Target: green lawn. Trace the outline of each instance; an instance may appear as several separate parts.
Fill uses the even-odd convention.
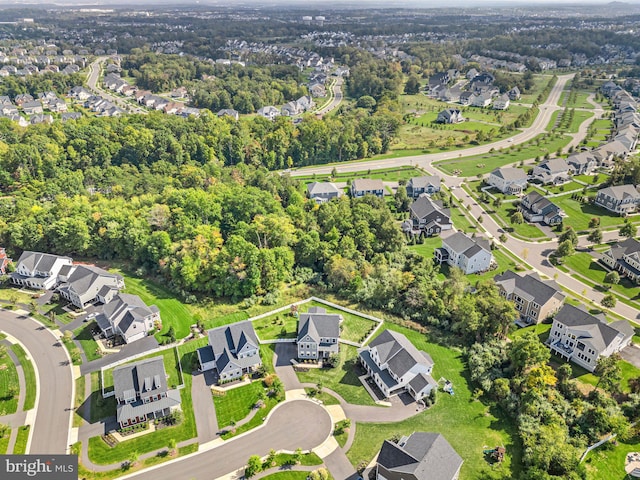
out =
[[[209,329],[229,324],[234,323],[245,320],[249,318],[249,316],[246,311],[238,311],[240,312],[231,313],[224,315],[208,320],[204,322],[205,329]]]
[[[574,181],[570,181],[561,185],[551,185],[539,186],[540,189],[552,194],[557,194],[565,192],[569,192],[577,190],[581,191],[585,186]]]
[[[102,395],[100,387],[100,372],[93,372],[91,375],[92,394],[89,400],[90,404],[90,423],[94,423],[102,419],[116,414],[116,402],[114,397],[102,398]]]
[[[300,176],[294,177],[304,183],[310,183],[316,181],[346,182],[350,180],[361,178],[378,179],[385,181],[392,181],[407,180],[413,177],[426,176],[425,172],[415,167],[408,166],[393,168],[370,170],[364,170],[356,172],[345,172],[341,173],[339,166],[335,166],[338,173],[334,178],[329,175],[314,175]]]
[[[552,324],[550,323],[541,323],[539,324],[530,326],[522,328],[513,329],[508,335],[509,339],[513,340],[516,338],[521,336],[530,331],[534,332],[543,343],[548,337]]]
[[[590,186],[597,186],[607,181],[609,177],[609,175],[602,173],[595,173],[597,174],[585,175],[581,175],[573,176],[574,180],[578,180],[583,182]],[[597,180],[594,182],[594,178]]]
[[[79,341],[86,356],[88,361],[92,361],[101,357],[98,346],[91,333],[97,326],[94,320],[91,322],[80,327],[73,331],[75,339]]]
[[[3,437],[0,437],[0,455],[3,455],[7,453],[8,446],[10,438],[11,433],[11,429],[8,429],[6,433]]]
[[[329,313],[334,313],[342,315],[343,321],[341,328],[340,338],[355,342],[361,342],[366,336],[377,325],[374,321],[325,305],[319,302],[311,301],[299,306],[299,313],[305,313],[312,307],[320,307],[325,309]],[[291,316],[289,311],[286,310],[281,312],[258,319],[253,322],[254,328],[259,338],[263,340],[279,338],[296,338],[297,334],[298,321],[296,317]],[[284,327],[285,333],[281,332]]]
[[[24,349],[18,344],[14,344],[11,348],[14,353],[17,357],[23,369],[26,385],[26,392],[23,410],[26,411],[34,408],[36,396],[36,380],[35,371],[31,360],[28,360]]]
[[[30,429],[30,425],[26,425],[19,428],[14,447],[13,454],[26,454],[26,448]]]
[[[454,170],[460,170],[460,177],[469,177],[490,172],[496,168],[521,161],[543,156],[547,153],[557,152],[558,148],[563,148],[570,142],[571,137],[564,135],[560,135],[555,138],[547,137],[543,134],[524,144],[512,147],[508,150],[489,153],[436,162],[433,165],[448,174],[453,174]]]
[[[229,431],[221,436],[222,438],[226,440],[232,437],[239,435],[248,431],[262,424],[270,412],[274,408],[279,404],[278,400],[272,397],[269,397],[266,402],[264,407],[254,416],[252,417],[250,421],[236,428],[235,431]]]
[[[553,76],[545,75],[534,75],[534,86],[527,93],[523,93],[521,96],[520,102],[530,104],[537,100],[538,97],[547,86],[551,80]]]
[[[625,441],[617,439],[617,447],[610,442],[590,452],[585,459],[585,463],[587,470],[587,480],[620,480],[628,478],[624,469],[626,457],[628,453],[640,451],[640,435],[636,431],[636,435]]]
[[[166,334],[170,327],[173,326],[175,330],[175,334],[178,339],[186,337],[190,332],[190,325],[194,324],[193,312],[184,304],[168,289],[148,279],[144,279],[136,278],[124,271],[116,270],[120,274],[124,276],[126,288],[123,292],[137,295],[148,305],[156,305],[160,312],[163,327],[160,334]]]
[[[576,231],[587,231],[589,222],[594,217],[600,217],[600,224],[602,228],[617,226],[624,224],[624,218],[613,214],[605,209],[590,203],[581,203],[571,198],[571,194],[568,194],[552,198],[553,202],[562,209],[568,215],[567,225],[571,225]],[[630,218],[634,223],[640,221],[640,217],[636,216],[631,216]]]
[[[369,462],[380,448],[383,440],[398,434],[408,435],[415,431],[437,432],[442,434],[464,460],[460,478],[473,479],[498,478],[490,473],[498,469],[500,478],[516,478],[521,469],[521,447],[517,439],[513,425],[496,410],[472,399],[473,387],[469,385],[468,374],[460,351],[446,346],[428,342],[428,336],[390,323],[388,328],[404,334],[417,348],[430,354],[435,363],[433,377],[437,380],[443,377],[451,381],[455,392],[454,397],[439,391],[436,404],[428,410],[402,422],[394,423],[358,423],[354,442],[347,455],[354,467],[361,461]],[[506,447],[505,461],[497,467],[491,467],[483,457],[483,449],[501,444]]]
[[[0,416],[16,413],[17,409],[19,393],[19,380],[16,367],[8,354],[5,354],[0,360]]]
[[[312,393],[316,390],[313,388],[306,387],[305,392],[311,397],[322,402],[325,405],[335,405],[340,404],[338,399],[332,395],[328,393],[323,391],[319,393]]]
[[[543,231],[538,228],[537,224],[524,222],[520,224],[512,224],[510,218],[517,210],[513,203],[509,203],[503,202],[498,209],[492,206],[487,206],[487,210],[495,212],[493,216],[499,219],[498,223],[501,223],[505,229],[518,235],[526,239],[538,240],[548,238]]]
[[[260,347],[260,354],[263,365],[266,367],[267,373],[272,374],[270,373],[275,373],[274,363],[273,359],[275,351],[275,344],[261,344]]]
[[[319,369],[315,368],[309,369],[308,372],[297,372],[298,377],[301,382],[315,384],[322,383],[323,386],[334,391],[344,398],[349,403],[361,405],[375,405],[375,403],[362,385],[358,377],[357,354],[356,348],[348,345],[340,345],[340,351],[339,355],[340,359],[338,366],[334,368]]]
[[[247,385],[229,390],[227,390],[225,396],[213,396],[213,401],[215,408],[219,428],[223,428],[232,425],[232,422],[237,422],[248,416],[253,410],[259,398],[259,393],[266,391],[261,381],[256,381]]]
[[[280,472],[268,475],[268,476],[262,478],[265,480],[305,480],[308,478],[309,472],[303,471],[286,471],[284,472]]]
[[[86,376],[81,376],[75,380],[75,399],[74,408],[73,423],[73,427],[80,427],[85,419],[80,414],[79,409],[82,405],[85,400],[85,390]]]

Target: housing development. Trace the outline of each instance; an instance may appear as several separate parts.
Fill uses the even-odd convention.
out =
[[[98,5],[0,3],[0,457],[0,478],[13,478],[16,466],[34,460],[77,479],[460,480],[501,479],[603,480],[640,477],[640,157],[637,150],[640,133],[640,5],[616,3],[495,5],[482,1],[447,5],[302,2],[124,4],[116,1]]]

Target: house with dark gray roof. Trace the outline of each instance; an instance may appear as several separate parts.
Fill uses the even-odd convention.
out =
[[[433,200],[425,194],[423,194],[414,201],[410,207],[410,218],[402,224],[403,231],[416,235],[423,234],[427,236],[439,235],[444,230],[449,230],[453,227],[449,208],[444,208],[442,200]]]
[[[487,184],[496,188],[503,193],[508,194],[518,194],[524,191],[527,187],[527,183],[528,177],[526,173],[523,169],[508,167],[502,167],[494,170],[490,173],[487,180]]]
[[[319,204],[330,200],[333,198],[338,198],[343,195],[344,192],[340,189],[333,183],[329,182],[312,182],[307,185],[307,190],[309,198]]]
[[[633,238],[629,238],[614,245],[608,250],[602,253],[601,260],[608,268],[619,271],[621,275],[625,276],[636,283],[640,283],[640,242]]]
[[[532,191],[521,199],[518,209],[523,215],[526,221],[536,223],[543,223],[547,225],[556,225],[563,222],[564,213],[559,207],[536,191]]]
[[[464,122],[465,120],[460,109],[450,108],[444,110],[439,113],[436,119],[436,123],[452,124]]]
[[[502,296],[513,302],[520,315],[520,320],[524,325],[536,324],[550,317],[560,309],[566,298],[557,284],[552,280],[542,280],[538,273],[533,273],[521,276],[512,271],[508,270],[502,274],[495,276],[494,280]]]
[[[640,194],[635,186],[630,184],[620,185],[608,187],[598,190],[595,200],[595,204],[615,213],[622,215],[635,212],[640,204]]]
[[[158,307],[154,305],[150,306],[146,305],[139,296],[129,294],[119,293],[109,302],[100,308],[95,318],[98,326],[107,339],[114,336],[119,336],[123,339],[125,343],[130,343],[145,337],[148,333],[156,328],[161,329],[161,324],[160,313]]]
[[[488,271],[494,261],[489,241],[481,237],[472,238],[461,232],[457,232],[442,240],[442,246],[434,251],[434,257],[437,262],[441,264],[446,262],[450,266],[459,268],[466,274]]]
[[[356,179],[352,181],[351,188],[351,194],[353,198],[361,197],[367,195],[373,195],[382,198],[384,195],[384,185],[382,180],[376,179]]]
[[[85,265],[77,265],[70,273],[66,275],[66,282],[61,283],[57,289],[58,293],[64,298],[68,300],[75,306],[80,309],[84,309],[87,305],[98,302],[101,303],[108,303],[117,294],[120,289],[124,288],[124,280],[121,275],[112,273],[95,266]]]
[[[385,440],[376,459],[376,480],[458,480],[463,460],[442,435],[437,433],[415,432],[409,436],[404,436],[397,442]]]
[[[584,175],[591,174],[598,166],[598,161],[592,152],[588,151],[583,151],[581,152],[575,153],[569,156],[566,161],[569,166],[573,171],[575,175]]]
[[[209,345],[198,349],[197,353],[202,371],[216,369],[221,383],[236,379],[247,373],[251,373],[262,364],[259,352],[259,343],[251,321],[243,321],[237,323],[216,328],[208,331]]]
[[[575,363],[592,372],[596,369],[598,357],[607,357],[622,350],[630,344],[635,331],[628,321],[622,319],[608,324],[603,314],[596,316],[591,315],[584,309],[566,303],[559,312],[555,315],[550,333],[547,342],[552,351],[562,358]]]
[[[439,176],[423,176],[419,177],[412,177],[407,183],[406,187],[407,195],[411,198],[416,198],[423,194],[432,194],[440,191],[441,177]]]
[[[534,167],[531,176],[532,180],[538,181],[544,184],[560,184],[568,181],[573,171],[569,164],[562,158],[555,158],[544,160]]]
[[[432,388],[437,388],[437,384],[431,375],[434,364],[433,360],[426,352],[420,351],[402,334],[389,330],[385,330],[366,346],[359,349],[358,353],[361,364],[373,381],[387,398],[406,391],[417,401],[430,394]]]
[[[339,345],[340,325],[343,320],[342,315],[326,313],[326,309],[320,307],[312,307],[305,313],[301,313],[298,322],[297,346],[298,356],[299,360],[319,360],[328,358],[333,354],[337,354],[339,350]]]
[[[116,419],[122,428],[153,419],[166,417],[180,407],[180,392],[177,388],[169,389],[167,383],[167,377],[162,356],[115,367],[112,373],[115,398],[117,403],[116,412]]]
[[[30,288],[48,290],[54,288],[58,282],[58,273],[65,265],[72,266],[72,259],[68,257],[30,251],[24,251],[18,260],[16,270],[10,274],[10,279],[13,284]]]

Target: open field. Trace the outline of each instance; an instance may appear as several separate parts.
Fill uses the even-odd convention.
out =
[[[610,442],[590,452],[585,459],[585,463],[587,470],[587,480],[619,480],[629,478],[626,474],[624,467],[627,453],[640,451],[640,433],[636,430],[635,434],[629,440],[623,440],[617,439],[617,446]]]
[[[553,76],[547,75],[534,75],[533,79],[534,85],[529,92],[523,93],[519,102],[531,104],[536,101],[538,97],[549,83]]]
[[[448,174],[453,174],[454,170],[460,170],[459,176],[464,177],[470,177],[479,174],[485,174],[490,172],[496,168],[510,164],[539,157],[543,157],[546,153],[555,153],[559,148],[563,148],[570,142],[571,138],[565,135],[553,136],[549,136],[542,134],[531,141],[521,145],[512,147],[508,150],[495,152],[449,160],[434,162],[433,165]]]
[[[11,433],[11,429],[8,429],[4,436],[0,437],[0,455],[3,455],[7,453],[8,446],[10,438]]]
[[[407,435],[415,431],[437,432],[442,434],[465,461],[462,467],[461,478],[472,479],[497,478],[493,475],[499,472],[500,478],[515,478],[521,469],[520,461],[521,447],[515,439],[515,430],[511,423],[497,410],[472,399],[472,391],[461,352],[456,349],[430,342],[428,336],[390,323],[387,328],[404,333],[418,349],[423,350],[431,355],[435,363],[433,376],[437,380],[443,378],[452,381],[455,393],[454,397],[439,391],[436,404],[429,409],[402,422],[389,424],[385,423],[358,423],[354,442],[347,455],[354,467],[361,461],[370,461],[380,448],[382,441],[398,434]],[[483,449],[497,445],[505,445],[507,454],[503,463],[492,467],[483,457]]]

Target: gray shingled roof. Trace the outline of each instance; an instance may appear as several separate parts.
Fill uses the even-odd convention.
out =
[[[452,480],[461,467],[463,460],[440,433],[415,432],[406,439],[403,439],[397,444],[385,440],[378,456],[377,462],[390,472],[413,474],[417,480]]]
[[[436,211],[440,211],[444,216],[449,217],[450,215],[450,210],[443,208],[443,202],[439,200],[435,201],[426,196],[420,196],[411,204],[410,209],[411,213],[418,219],[422,219],[426,217],[432,213]]]
[[[409,184],[414,188],[425,188],[431,185],[435,186],[439,186],[441,182],[441,176],[422,176],[420,177],[413,177],[409,180]]]
[[[605,188],[598,190],[598,192],[618,200],[622,200],[628,198],[636,199],[640,198],[640,194],[634,185],[627,184],[623,185],[619,185]]]
[[[390,369],[396,376],[401,377],[417,363],[424,364],[429,366],[433,366],[433,361],[421,352],[402,334],[389,330],[385,330],[369,344],[369,350],[374,348],[377,350],[381,365],[387,363]]]
[[[328,182],[313,182],[307,185],[307,189],[309,196],[325,194],[330,194],[334,193],[340,195],[341,190],[336,187],[334,183]]]
[[[382,180],[376,179],[356,179],[352,181],[352,186],[355,191],[367,191],[384,190],[384,185]]]
[[[158,308],[154,305],[148,306],[136,295],[119,293],[110,302],[101,307],[100,312],[96,319],[99,326],[106,325],[113,325],[114,328],[119,329],[128,337],[129,330],[137,328],[137,324],[144,323],[145,318],[158,312]]]
[[[253,346],[257,349],[259,346],[259,342],[255,333],[252,322],[248,321],[240,322],[216,328],[208,331],[209,342],[216,360],[216,367],[219,373],[223,371],[231,365],[235,365],[241,368],[251,366],[256,364],[256,357],[251,357],[237,358],[236,353],[248,344]]]
[[[501,274],[494,277],[495,283],[501,286],[507,293],[511,294],[515,293],[519,296],[524,298],[528,297],[536,303],[542,306],[554,297],[562,301],[566,298],[554,281],[543,281],[535,274],[529,274],[521,276],[512,271],[508,270]]]
[[[470,257],[476,253],[481,249],[488,251],[490,251],[490,246],[489,241],[481,237],[472,238],[461,232],[456,232],[456,233],[442,240],[444,245],[445,244],[452,250],[460,254],[464,254],[468,257]]]
[[[18,266],[23,264],[31,271],[36,270],[46,272],[50,271],[54,264],[59,258],[66,259],[70,261],[73,260],[69,257],[67,257],[31,251],[24,251],[20,257],[17,264]]]
[[[319,307],[311,307],[307,313],[301,313],[298,322],[298,342],[308,334],[316,343],[320,343],[320,338],[339,338],[340,330],[340,324],[342,320],[342,316],[338,314],[327,314],[326,309]]]
[[[160,392],[167,392],[166,374],[162,356],[116,367],[112,372],[114,389],[116,398],[121,398],[125,396],[125,392],[133,391],[139,394],[148,395]]]
[[[515,168],[509,167],[502,167],[498,168],[491,172],[491,174],[497,176],[506,180],[526,180],[527,176],[526,172],[522,169]]]
[[[607,252],[616,260],[623,258],[624,256],[636,253],[640,253],[640,241],[633,238],[629,238],[621,242],[619,242],[615,245]]]

